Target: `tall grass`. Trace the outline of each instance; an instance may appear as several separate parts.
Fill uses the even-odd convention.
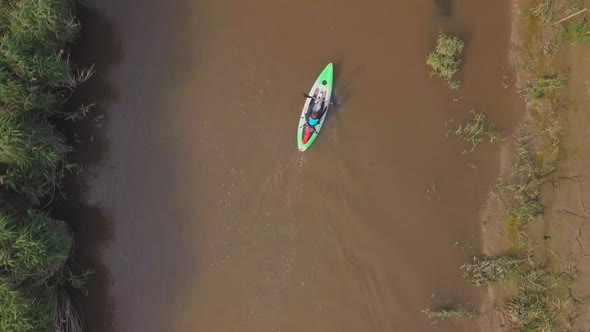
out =
[[[522,264],[522,259],[506,256],[499,256],[497,257],[486,257],[482,258],[474,257],[472,262],[463,264],[461,268],[464,272],[464,278],[469,282],[477,286],[482,286],[494,282],[503,280],[515,274],[516,268]]]
[[[40,210],[49,207],[50,199],[59,188],[67,166],[66,158],[71,149],[62,135],[50,124],[52,117],[63,116],[62,103],[79,83],[90,77],[91,70],[76,71],[69,62],[68,47],[80,31],[80,26],[75,16],[75,0],[2,0],[0,6],[0,181],[2,197],[0,208],[0,331],[21,332],[42,332],[49,331],[72,332],[81,331],[80,317],[74,309],[63,287],[66,282],[75,287],[82,287],[90,271],[77,276],[72,273],[67,263],[73,247],[73,240],[64,223],[55,220],[47,213]],[[5,199],[4,195],[9,190],[15,199]],[[24,204],[17,199],[23,197],[31,202]],[[19,201],[19,204],[4,204],[5,201]],[[36,205],[37,210],[27,210]]]
[[[64,225],[56,221],[43,212],[35,211],[30,211],[24,218],[0,212],[0,264],[4,269],[12,274],[16,280],[21,281],[31,279],[35,282],[43,282],[51,277],[62,267],[69,256],[73,245],[71,237]]]
[[[42,111],[46,112],[52,109],[58,103],[58,97],[50,90],[37,84],[31,84],[20,79],[7,65],[0,63],[0,113],[5,113],[9,112],[14,113],[28,113],[34,111]]]
[[[459,70],[461,61],[459,57],[465,46],[464,42],[457,38],[441,33],[438,38],[435,50],[427,56],[426,63],[431,69],[430,75],[440,77],[448,84],[451,89],[456,90],[460,88],[460,82],[452,80],[454,76]]]
[[[533,143],[533,138],[531,133],[525,133],[518,137],[516,148],[515,158],[510,176],[500,181],[496,187],[496,195],[502,204],[503,212],[502,218],[505,226],[511,236],[518,238],[524,226],[529,222],[536,220],[543,215],[545,211],[545,207],[542,201],[541,193],[543,185],[547,183],[549,177],[555,170],[555,165],[550,163],[544,164],[536,160],[535,149]],[[524,244],[517,241],[516,245],[520,247]]]
[[[1,40],[3,60],[24,80],[54,86],[65,86],[68,81],[68,67],[63,57],[66,45],[74,40],[79,31],[80,26],[73,14],[74,1],[69,0],[12,0],[3,8],[2,15],[5,32]]]
[[[44,122],[30,120],[17,115],[9,114],[0,114],[0,177],[1,183],[20,193],[27,195],[34,204],[40,204],[41,200],[51,194],[62,178],[66,154],[71,150],[62,137],[52,126]]]
[[[11,332],[47,332],[52,331],[54,312],[51,296],[36,296],[33,292],[27,291],[7,278],[0,275],[0,331]]]
[[[559,37],[570,41],[574,44],[578,44],[585,43],[590,41],[590,25],[584,20],[577,21],[571,22],[559,28]]]
[[[0,26],[3,31],[0,41],[0,105],[4,111],[51,111],[57,104],[61,96],[57,88],[72,88],[78,83],[76,76],[72,72],[67,57],[66,46],[75,39],[81,27],[73,14],[73,8],[74,2],[69,0],[12,0],[5,2],[0,10]]]
[[[539,78],[531,84],[525,89],[525,96],[529,102],[533,102],[537,101],[546,96],[548,92],[557,90],[563,88],[566,84],[566,77],[563,75],[547,75]]]
[[[506,306],[508,314],[512,319],[512,323],[516,325],[520,331],[569,331],[571,327],[569,319],[564,309],[568,306],[569,296],[569,292],[567,288],[568,281],[566,276],[557,275],[545,269],[533,268],[519,276],[517,294],[507,302]]]

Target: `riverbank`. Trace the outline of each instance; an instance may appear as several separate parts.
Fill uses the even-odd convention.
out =
[[[0,12],[2,19],[0,26],[0,265],[0,330],[15,332],[67,331],[72,332],[83,330],[79,311],[69,298],[71,291],[77,289],[83,291],[85,280],[91,272],[82,269],[71,261],[71,255],[75,246],[69,223],[79,222],[72,220],[64,221],[56,219],[53,214],[56,203],[64,200],[61,182],[66,177],[75,174],[81,167],[70,160],[76,139],[62,128],[61,124],[87,118],[91,108],[78,104],[74,110],[65,109],[64,103],[73,93],[77,87],[92,75],[92,69],[77,68],[69,62],[69,47],[80,31],[80,25],[75,15],[75,2],[67,0],[44,0],[40,1],[14,0],[3,2]]]
[[[587,151],[589,117],[586,110],[590,107],[587,78],[590,70],[587,59],[590,30],[587,21],[588,1],[542,1],[516,1],[513,8],[512,43],[511,57],[515,68],[515,88],[521,93],[526,105],[526,112],[520,127],[514,133],[510,144],[506,144],[502,169],[498,184],[490,194],[483,216],[483,250],[485,255],[465,264],[467,280],[474,281],[474,270],[480,273],[479,285],[488,287],[488,300],[481,308],[479,321],[483,331],[578,331],[588,329],[590,322],[586,307],[590,287],[583,282],[590,272],[589,256],[585,250],[590,243],[586,222],[590,216],[586,208],[590,202],[585,192],[590,185],[590,180],[584,177],[584,170],[590,166],[590,155]],[[518,266],[507,266],[501,261],[507,257],[515,259]]]

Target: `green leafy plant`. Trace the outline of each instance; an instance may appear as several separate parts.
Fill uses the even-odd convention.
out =
[[[590,25],[584,20],[575,21],[571,22],[560,28],[559,33],[560,38],[572,41],[573,44],[579,44],[584,43],[590,41]]]
[[[486,127],[485,120],[485,115],[482,113],[478,113],[473,110],[469,113],[473,115],[473,119],[465,123],[460,125],[453,130],[450,130],[447,134],[452,134],[461,140],[471,144],[471,149],[463,152],[472,152],[477,146],[483,142],[486,136],[490,143],[499,142],[502,138],[501,133],[496,130],[493,123]]]
[[[500,256],[498,257],[488,257],[482,258],[474,257],[472,262],[463,264],[461,268],[464,272],[464,278],[469,282],[477,286],[482,286],[494,282],[503,280],[515,273],[515,269],[522,263],[522,259],[505,256]]]
[[[0,331],[21,332],[39,332],[52,331],[54,312],[50,297],[35,296],[32,292],[28,292],[14,283],[4,276],[0,276]]]
[[[438,38],[436,49],[427,56],[426,63],[431,69],[430,74],[432,76],[436,76],[440,77],[448,84],[451,89],[455,90],[460,88],[460,83],[453,80],[453,76],[459,71],[461,61],[459,57],[465,46],[464,42],[458,38],[445,35],[441,33]]]
[[[62,137],[50,124],[35,122],[13,114],[0,114],[0,183],[26,195],[36,204],[40,204],[41,200],[52,193],[62,178],[66,154],[71,150]]]
[[[560,89],[564,87],[567,81],[565,75],[555,75],[551,76],[544,76],[538,79],[528,86],[525,90],[525,96],[528,101],[537,101],[546,96],[548,92]]]
[[[0,266],[12,274],[16,280],[22,281],[30,278],[43,282],[53,276],[63,265],[68,258],[72,249],[73,243],[72,238],[63,225],[51,218],[47,214],[37,211],[30,211],[23,219],[0,212]]]

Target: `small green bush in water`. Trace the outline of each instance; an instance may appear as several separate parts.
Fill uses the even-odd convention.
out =
[[[70,149],[65,143],[63,138],[51,125],[40,122],[34,122],[12,114],[0,114],[0,177],[1,183],[19,192],[26,194],[34,204],[39,204],[42,199],[51,193],[61,179],[63,164],[66,154]]]
[[[455,90],[460,88],[460,83],[457,81],[453,81],[453,76],[458,72],[461,60],[458,58],[465,46],[464,42],[456,37],[451,37],[444,34],[440,34],[438,40],[437,45],[435,50],[427,56],[426,64],[431,68],[430,76],[437,76],[442,78],[449,85],[451,89]]]
[[[459,126],[453,130],[450,130],[447,134],[452,134],[456,136],[461,140],[470,143],[472,146],[470,150],[466,150],[463,152],[471,152],[480,144],[484,141],[484,137],[487,137],[490,143],[494,143],[500,141],[502,137],[501,133],[496,130],[493,123],[489,125],[487,130],[485,124],[485,114],[476,112],[472,109],[469,113],[473,115],[473,119]]]
[[[29,211],[28,215],[22,220],[15,216],[0,212],[0,266],[12,274],[18,280],[24,280],[30,278],[42,281],[49,279],[61,268],[69,256],[72,249],[73,241],[65,226],[40,211]]]
[[[38,298],[24,291],[4,276],[0,276],[0,331],[13,332],[47,332],[52,331],[54,314],[52,305],[50,303],[50,297],[44,298]]]

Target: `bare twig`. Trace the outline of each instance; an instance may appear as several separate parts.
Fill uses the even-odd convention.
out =
[[[589,9],[587,8],[585,8],[581,10],[562,19],[554,23],[553,25],[557,25],[563,22],[585,12]]]

